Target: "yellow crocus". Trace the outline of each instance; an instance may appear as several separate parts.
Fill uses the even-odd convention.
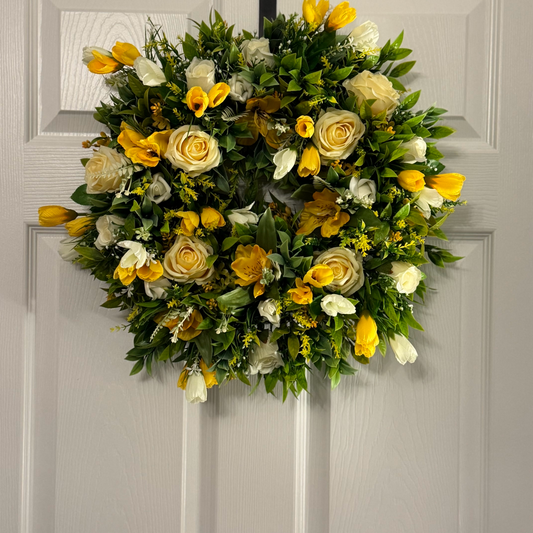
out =
[[[137,276],[137,272],[135,266],[124,268],[118,265],[114,272],[113,279],[119,279],[125,285],[129,285],[135,280]]]
[[[304,150],[297,170],[298,174],[302,177],[315,176],[320,172],[321,164],[320,155],[318,149],[312,144],[308,144]]]
[[[314,122],[312,118],[306,115],[302,115],[297,118],[295,129],[296,133],[303,138],[309,138],[313,136],[314,132]]]
[[[379,340],[376,323],[368,311],[363,311],[356,327],[355,355],[364,356],[368,358],[374,355],[376,346],[379,344]]]
[[[230,88],[229,85],[223,82],[221,82],[214,85],[210,90],[208,94],[209,107],[214,108],[223,103],[226,98],[230,92]]]
[[[168,146],[168,141],[174,130],[167,130],[153,133],[149,137],[145,137],[140,133],[131,129],[123,123],[121,127],[122,131],[118,137],[117,142],[124,148],[126,156],[135,164],[140,164],[147,167],[156,167],[166,151]]]
[[[226,223],[223,216],[216,209],[209,207],[204,207],[201,212],[200,218],[201,216],[202,225],[209,230],[213,230],[220,227],[223,227]]]
[[[65,224],[65,227],[71,237],[78,237],[83,235],[89,228],[89,227],[93,225],[92,219],[86,216],[85,217],[81,217],[70,221]]]
[[[177,213],[177,216],[181,218],[181,224],[180,226],[182,234],[189,237],[194,235],[195,231],[198,227],[200,222],[200,217],[196,212],[192,211],[181,211]]]
[[[304,0],[302,7],[303,17],[307,23],[312,24],[319,25],[323,20],[325,15],[329,9],[329,0],[319,0],[318,4],[317,6],[316,0]]]
[[[231,267],[239,279],[236,280],[236,284],[243,286],[254,284],[254,297],[256,298],[265,292],[265,285],[261,283],[264,268],[270,268],[271,263],[267,256],[271,251],[267,252],[257,245],[239,245],[236,250],[235,257],[235,261],[232,262]]]
[[[460,197],[463,184],[465,180],[465,176],[457,173],[450,173],[446,174],[442,174],[437,176],[429,176],[425,178],[425,181],[428,186],[436,190],[443,198],[453,201],[457,201]]]
[[[296,278],[296,287],[287,291],[291,296],[292,300],[296,303],[302,305],[310,304],[313,300],[313,294],[311,288],[303,282],[301,278]]]
[[[188,91],[186,95],[186,103],[190,110],[194,112],[195,116],[198,118],[202,117],[209,104],[209,100],[208,96],[201,87],[195,86]]]
[[[39,221],[40,226],[50,227],[64,224],[75,219],[78,215],[75,211],[59,206],[52,205],[50,206],[43,206],[38,209]]]
[[[163,267],[160,261],[158,260],[154,263],[150,262],[150,265],[145,265],[138,269],[137,270],[137,276],[141,279],[148,282],[153,282],[160,278],[163,274]]]
[[[141,55],[137,48],[131,44],[117,41],[115,45],[112,49],[112,54],[115,60],[123,64],[128,66],[133,67],[135,59]]]
[[[200,361],[200,368],[202,372],[206,385],[208,389],[213,387],[213,386],[218,384],[215,372],[210,372],[207,365],[202,358]]]
[[[106,55],[102,54],[95,50],[93,50],[92,53],[94,59],[90,61],[87,65],[88,70],[95,74],[109,74],[117,71],[122,68],[122,64],[118,62],[110,55]]]
[[[398,182],[401,187],[406,190],[412,192],[417,192],[423,189],[425,184],[424,178],[424,174],[422,172],[415,170],[404,170],[399,173],[397,177]]]
[[[342,2],[335,7],[329,16],[325,24],[325,30],[329,32],[336,31],[353,22],[356,18],[356,9],[349,6],[349,2]]]
[[[303,281],[312,285],[315,287],[319,288],[323,287],[332,283],[335,277],[333,270],[327,265],[319,264],[312,267],[304,276]]]

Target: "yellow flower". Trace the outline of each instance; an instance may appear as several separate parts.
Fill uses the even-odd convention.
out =
[[[303,281],[312,285],[315,287],[319,288],[323,287],[332,283],[335,277],[333,270],[327,265],[319,264],[312,267],[304,276]]]
[[[189,211],[185,212],[181,211],[177,213],[178,217],[182,218],[181,225],[182,234],[189,237],[194,235],[196,229],[199,225],[200,219],[199,215],[193,211]]]
[[[310,175],[314,176],[318,174],[320,170],[321,166],[320,154],[317,148],[312,144],[308,144],[304,150],[297,170],[299,175],[302,177],[307,177]]]
[[[190,89],[187,93],[186,98],[186,103],[190,110],[194,112],[196,117],[198,118],[202,117],[209,104],[209,99],[207,94],[203,91],[201,87],[195,86]]]
[[[449,200],[456,201],[459,199],[465,178],[463,175],[456,173],[450,173],[446,174],[442,174],[437,176],[430,176],[425,178],[426,185],[436,190],[440,195]]]
[[[86,216],[85,217],[81,217],[71,221],[65,224],[65,227],[71,237],[78,237],[83,235],[89,228],[92,224],[91,218]]]
[[[314,122],[312,118],[306,115],[302,115],[297,118],[297,122],[295,128],[296,133],[300,136],[304,138],[309,138],[313,136],[314,132]]]
[[[348,223],[350,217],[348,213],[342,212],[340,207],[335,201],[340,195],[325,188],[322,192],[314,192],[313,197],[314,201],[305,203],[301,217],[300,226],[296,234],[310,235],[316,228],[321,227],[321,233],[322,237],[330,237],[339,233],[341,227]]]
[[[231,267],[239,278],[236,283],[241,286],[248,286],[255,282],[254,291],[254,296],[256,298],[265,292],[265,287],[261,282],[264,268],[270,268],[271,263],[267,256],[267,252],[257,245],[239,245],[236,250],[235,257],[235,261],[232,262]]]
[[[202,358],[200,361],[200,368],[202,372],[206,385],[208,389],[213,387],[213,386],[218,384],[215,376],[215,372],[210,372],[208,371],[208,367]]]
[[[308,285],[304,284],[301,278],[296,278],[296,288],[290,289],[289,288],[288,292],[291,296],[293,301],[298,304],[303,305],[310,304],[313,300],[313,295],[312,291]]]
[[[210,230],[213,230],[220,227],[223,227],[226,223],[223,216],[215,209],[210,207],[204,207],[201,212],[201,220],[204,227]]]
[[[417,192],[423,189],[425,184],[424,179],[424,175],[422,172],[415,170],[404,170],[398,174],[397,180],[399,184],[402,188],[411,192]]]
[[[188,377],[188,368],[185,366],[180,374],[178,379],[177,386],[183,390],[187,389],[186,388],[187,381]]]
[[[325,26],[325,30],[329,32],[336,31],[340,29],[354,21],[356,17],[356,9],[349,6],[349,2],[342,2],[335,7],[329,16],[326,22]]]
[[[137,272],[138,277],[144,281],[153,282],[160,278],[163,273],[163,267],[160,261],[158,260],[154,263],[150,262],[150,265],[145,265],[138,269]]]
[[[376,346],[379,344],[379,340],[376,323],[370,315],[368,311],[363,311],[356,327],[355,354],[360,356],[362,355],[368,358],[374,355]]]
[[[114,272],[113,279],[119,279],[125,285],[129,285],[136,279],[137,273],[135,266],[124,268],[118,265]]]
[[[156,167],[166,151],[168,146],[168,141],[174,130],[167,130],[154,133],[146,138],[140,133],[131,129],[124,123],[121,126],[122,131],[117,139],[119,144],[124,148],[126,156],[135,164],[140,164],[149,167]]]
[[[118,62],[128,66],[133,67],[135,59],[141,55],[137,48],[133,45],[129,43],[125,43],[117,41],[115,45],[112,49],[113,56]]]
[[[224,102],[230,91],[230,88],[228,84],[221,82],[214,85],[209,91],[208,95],[209,107],[215,108],[219,105]]]
[[[199,311],[195,309],[187,319],[182,325],[177,335],[178,338],[185,341],[189,341],[201,334],[201,331],[196,329],[203,320],[203,317]],[[172,329],[178,323],[178,319],[175,319],[177,323],[172,325],[169,322],[166,326]]]
[[[318,4],[317,6],[316,0],[304,0],[302,6],[303,16],[306,22],[310,24],[314,24],[319,25],[322,21],[325,15],[329,9],[329,0],[319,0]]]
[[[94,59],[90,61],[87,65],[89,71],[95,74],[109,74],[117,71],[121,69],[122,65],[114,59],[115,58],[100,53],[93,49],[92,54]]]
[[[75,211],[58,206],[53,205],[51,206],[43,206],[38,209],[39,219],[39,225],[46,227],[50,227],[64,224],[75,219],[78,215]]]

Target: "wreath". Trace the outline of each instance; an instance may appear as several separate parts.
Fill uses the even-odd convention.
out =
[[[408,339],[409,328],[422,329],[414,316],[414,304],[424,302],[425,276],[418,266],[430,261],[440,267],[460,259],[441,247],[426,243],[426,237],[446,238],[441,226],[459,202],[464,176],[444,171],[435,141],[455,131],[438,123],[446,110],[435,107],[413,112],[421,91],[408,92],[399,80],[416,62],[404,60],[412,51],[402,47],[403,34],[378,49],[378,27],[367,21],[345,36],[336,32],[357,18],[347,1],[330,10],[328,1],[304,0],[303,14],[264,21],[264,37],[258,38],[245,30],[237,36],[216,11],[208,23],[195,23],[199,36],[186,35],[175,45],[149,20],[143,56],[133,44],[117,42],[111,51],[96,47],[84,47],[83,60],[91,72],[103,76],[110,89],[109,101],[97,107],[94,116],[110,132],[82,144],[92,155],[83,161],[86,181],[71,196],[82,212],[53,205],[39,208],[39,223],[44,226],[65,225],[70,237],[62,241],[60,255],[88,270],[107,285],[107,300],[101,306],[129,311],[126,328],[134,334],[134,345],[125,358],[133,363],[132,376],[144,369],[151,375],[155,364],[184,363],[178,382],[190,403],[206,401],[208,388],[236,378],[255,389],[261,380],[270,394],[281,381],[283,399],[307,389],[307,371],[314,368],[329,378],[334,389],[343,376],[356,373],[353,363],[368,364],[377,347],[385,355],[388,342],[399,363],[414,362],[418,354]]]

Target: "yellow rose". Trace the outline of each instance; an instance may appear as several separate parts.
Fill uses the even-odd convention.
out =
[[[135,266],[131,266],[126,268],[120,266],[120,263],[114,271],[113,279],[119,279],[124,285],[128,285],[132,283],[136,279],[137,273]]]
[[[111,52],[109,55],[101,53],[95,50],[92,50],[92,54],[94,58],[87,65],[89,71],[95,74],[109,74],[117,71],[121,69],[123,66],[112,57]]]
[[[376,346],[379,344],[379,340],[376,323],[370,315],[368,311],[363,311],[356,327],[355,355],[364,356],[368,358],[374,355]]]
[[[122,131],[118,137],[117,142],[124,148],[126,156],[134,163],[149,167],[154,167],[158,165],[161,158],[165,153],[168,147],[169,140],[174,130],[167,130],[153,133],[147,138],[140,133],[131,129],[124,123],[121,126]]]
[[[362,256],[347,248],[335,247],[324,252],[317,257],[315,263],[330,267],[333,273],[333,280],[327,285],[327,289],[333,291],[338,291],[345,296],[350,296],[362,287],[364,280],[364,274],[362,260]]]
[[[242,244],[237,247],[235,254],[235,261],[232,262],[231,267],[239,278],[235,283],[241,286],[247,286],[255,283],[254,288],[254,297],[256,298],[265,292],[265,286],[261,283],[264,268],[270,268],[271,263],[267,256],[271,251],[267,252],[257,245],[249,245],[243,246]]]
[[[459,199],[465,178],[463,175],[456,173],[449,173],[447,174],[443,174],[436,176],[429,176],[425,178],[425,181],[428,186],[436,190],[443,197],[452,201],[456,201]]]
[[[320,172],[321,164],[320,155],[316,147],[309,143],[304,150],[297,170],[298,174],[302,177],[307,177],[310,175],[315,176]]]
[[[297,118],[297,122],[295,128],[296,133],[300,136],[304,138],[309,138],[313,136],[314,132],[314,122],[312,118],[305,115],[303,115]]]
[[[165,277],[176,281],[182,284],[193,281],[200,285],[206,283],[212,276],[215,268],[206,266],[206,258],[213,254],[213,248],[206,243],[194,237],[188,237],[180,234],[176,239],[172,247],[166,252],[163,264]]]
[[[417,192],[423,189],[425,184],[424,175],[422,172],[415,170],[404,170],[399,173],[397,177],[398,182],[401,187],[406,190],[412,192]]]
[[[307,23],[312,24],[319,25],[322,21],[325,15],[329,9],[329,0],[319,0],[318,4],[317,6],[316,0],[304,0],[302,7],[303,17]]]
[[[64,224],[75,219],[78,215],[75,211],[58,206],[52,205],[54,206],[43,206],[38,209],[39,219],[39,225],[46,227],[50,227]]]
[[[313,295],[312,291],[308,285],[304,284],[301,278],[296,278],[296,288],[290,289],[289,288],[288,292],[291,296],[293,301],[298,304],[303,305],[310,304],[313,300]]]
[[[356,9],[349,6],[349,2],[342,2],[335,7],[329,16],[326,22],[325,26],[325,30],[329,32],[336,31],[340,29],[354,21],[356,17]]]
[[[195,231],[199,227],[200,217],[195,211],[189,211],[185,212],[181,211],[177,213],[178,217],[182,218],[181,225],[182,234],[189,237],[194,235]]]
[[[209,107],[214,108],[223,103],[226,98],[230,92],[230,88],[228,84],[221,82],[214,85],[209,91],[208,95]]]
[[[159,279],[163,274],[163,267],[160,261],[158,259],[155,263],[151,262],[147,265],[143,266],[137,270],[137,276],[144,281],[153,282]]]
[[[115,45],[112,49],[112,55],[118,62],[128,66],[133,67],[135,59],[141,55],[137,48],[133,45],[129,43],[125,43],[117,41]]]
[[[65,227],[71,237],[78,237],[83,235],[94,223],[90,217],[85,216],[78,218],[66,223]]]
[[[85,164],[85,179],[88,194],[99,194],[118,191],[121,185],[122,179],[129,177],[127,166],[131,165],[131,161],[118,151],[105,146],[100,146],[99,150],[93,153],[92,158]]]
[[[223,227],[226,223],[223,216],[215,209],[210,207],[204,207],[201,212],[201,217],[202,225],[209,230],[213,230],[220,227]]]
[[[334,273],[330,266],[322,264],[317,264],[310,269],[305,275],[303,279],[303,283],[309,283],[315,287],[320,288],[330,284],[334,281]]]
[[[195,86],[188,91],[186,95],[186,102],[189,109],[194,112],[196,117],[199,118],[203,115],[209,104],[209,99],[207,94],[203,91],[201,87]]]

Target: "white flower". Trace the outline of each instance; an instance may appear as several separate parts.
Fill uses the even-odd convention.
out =
[[[365,70],[353,78],[348,79],[343,82],[343,85],[349,93],[355,96],[360,107],[365,100],[376,100],[371,106],[373,116],[385,111],[388,119],[390,117],[399,104],[400,96],[386,76],[379,73],[374,73]]]
[[[246,207],[238,209],[233,209],[225,213],[226,217],[230,222],[233,226],[238,223],[244,225],[248,226],[250,224],[258,224],[259,216],[251,210],[255,202],[254,202]]]
[[[422,277],[421,271],[415,266],[405,262],[395,261],[391,263],[392,270],[388,275],[394,279],[396,283],[396,288],[399,293],[404,294],[410,294],[415,291]]]
[[[324,264],[328,266],[333,270],[334,276],[334,281],[325,287],[329,290],[334,291],[339,290],[344,296],[350,296],[362,287],[364,280],[364,274],[361,254],[355,253],[350,249],[338,247],[334,247],[324,252],[315,259],[315,264]]]
[[[333,317],[337,316],[338,313],[343,314],[354,314],[356,310],[354,305],[346,298],[340,295],[336,294],[329,294],[322,299],[320,303],[322,310],[328,315]]]
[[[362,205],[369,207],[376,201],[376,185],[374,181],[370,179],[361,179],[355,176],[351,178],[349,186],[349,190],[353,197],[359,200]]]
[[[124,225],[125,221],[124,219],[115,215],[103,215],[96,220],[96,228],[98,232],[98,237],[95,242],[95,247],[100,250],[114,244],[116,240],[116,232],[117,228]]]
[[[163,173],[157,173],[153,175],[152,182],[146,191],[146,195],[149,200],[157,204],[158,204],[171,198],[171,189],[167,182],[163,178]]]
[[[252,376],[258,373],[263,374],[269,374],[275,369],[282,366],[284,364],[279,351],[277,342],[272,343],[270,342],[265,343],[261,342],[259,346],[254,343],[250,349],[249,364],[250,362],[249,372]]]
[[[161,68],[154,62],[142,56],[138,56],[135,60],[133,65],[139,78],[144,85],[151,87],[159,86],[167,83],[165,75]]]
[[[438,208],[442,207],[444,199],[438,192],[437,190],[428,187],[424,187],[419,193],[419,198],[415,201],[415,205],[420,209],[422,213],[425,218],[431,218],[431,207]]]
[[[128,250],[123,256],[120,262],[120,266],[123,268],[129,268],[133,266],[137,269],[141,268],[149,261],[150,257],[148,253],[142,244],[134,241],[126,241],[118,242],[118,246],[128,249]]]
[[[279,327],[280,323],[280,316],[277,312],[277,305],[275,300],[271,298],[263,301],[258,304],[258,310],[260,315],[265,318],[275,327]]]
[[[99,194],[118,191],[121,185],[122,179],[129,176],[132,169],[124,168],[131,164],[130,160],[116,150],[105,146],[100,146],[99,150],[95,152],[89,161],[85,164],[85,181],[87,184],[87,194]]]
[[[95,51],[100,54],[107,57],[112,57],[111,52],[105,49],[99,47],[93,46],[83,47],[83,53],[82,60],[85,65],[92,61],[95,57],[92,52]]]
[[[273,158],[273,161],[276,166],[273,177],[274,180],[278,180],[282,179],[285,175],[289,173],[294,166],[296,162],[297,158],[297,152],[290,148],[286,148],[276,153]]]
[[[229,83],[230,91],[229,96],[232,100],[243,103],[253,96],[253,87],[251,83],[250,83],[240,75],[235,73],[230,79],[228,85]]]
[[[409,150],[403,157],[403,161],[406,163],[411,164],[419,162],[424,162],[426,159],[426,151],[427,147],[426,143],[422,137],[416,136],[414,138],[408,141],[402,143],[400,148]]]
[[[207,401],[207,387],[203,375],[201,371],[193,371],[188,377],[186,385],[185,393],[186,401],[192,404],[201,403]]]
[[[215,75],[215,63],[211,60],[201,60],[197,57],[194,57],[189,66],[186,70],[185,73],[187,81],[187,87],[190,91],[191,88],[196,86],[201,87],[204,92],[208,93],[210,89],[216,84]]]
[[[269,39],[263,37],[259,39],[246,40],[242,43],[241,48],[245,61],[250,64],[261,61],[265,62],[266,66],[271,67],[275,67],[275,62],[273,54],[270,51],[270,46]]]
[[[168,279],[164,277],[160,277],[159,279],[153,282],[144,281],[145,294],[153,300],[160,299],[167,299],[168,294],[165,288],[171,287],[171,283]]]
[[[69,238],[65,238],[60,241],[60,245],[58,251],[59,255],[61,256],[63,260],[68,261],[72,261],[78,258],[81,255],[74,249],[77,244],[77,239]]]
[[[414,363],[418,355],[416,350],[406,337],[400,334],[396,335],[392,334],[389,338],[389,343],[395,355],[398,362],[403,365],[407,362]]]
[[[366,52],[375,50],[379,39],[379,35],[378,26],[373,22],[367,21],[354,29],[349,35],[349,37],[355,50],[362,52]]]

